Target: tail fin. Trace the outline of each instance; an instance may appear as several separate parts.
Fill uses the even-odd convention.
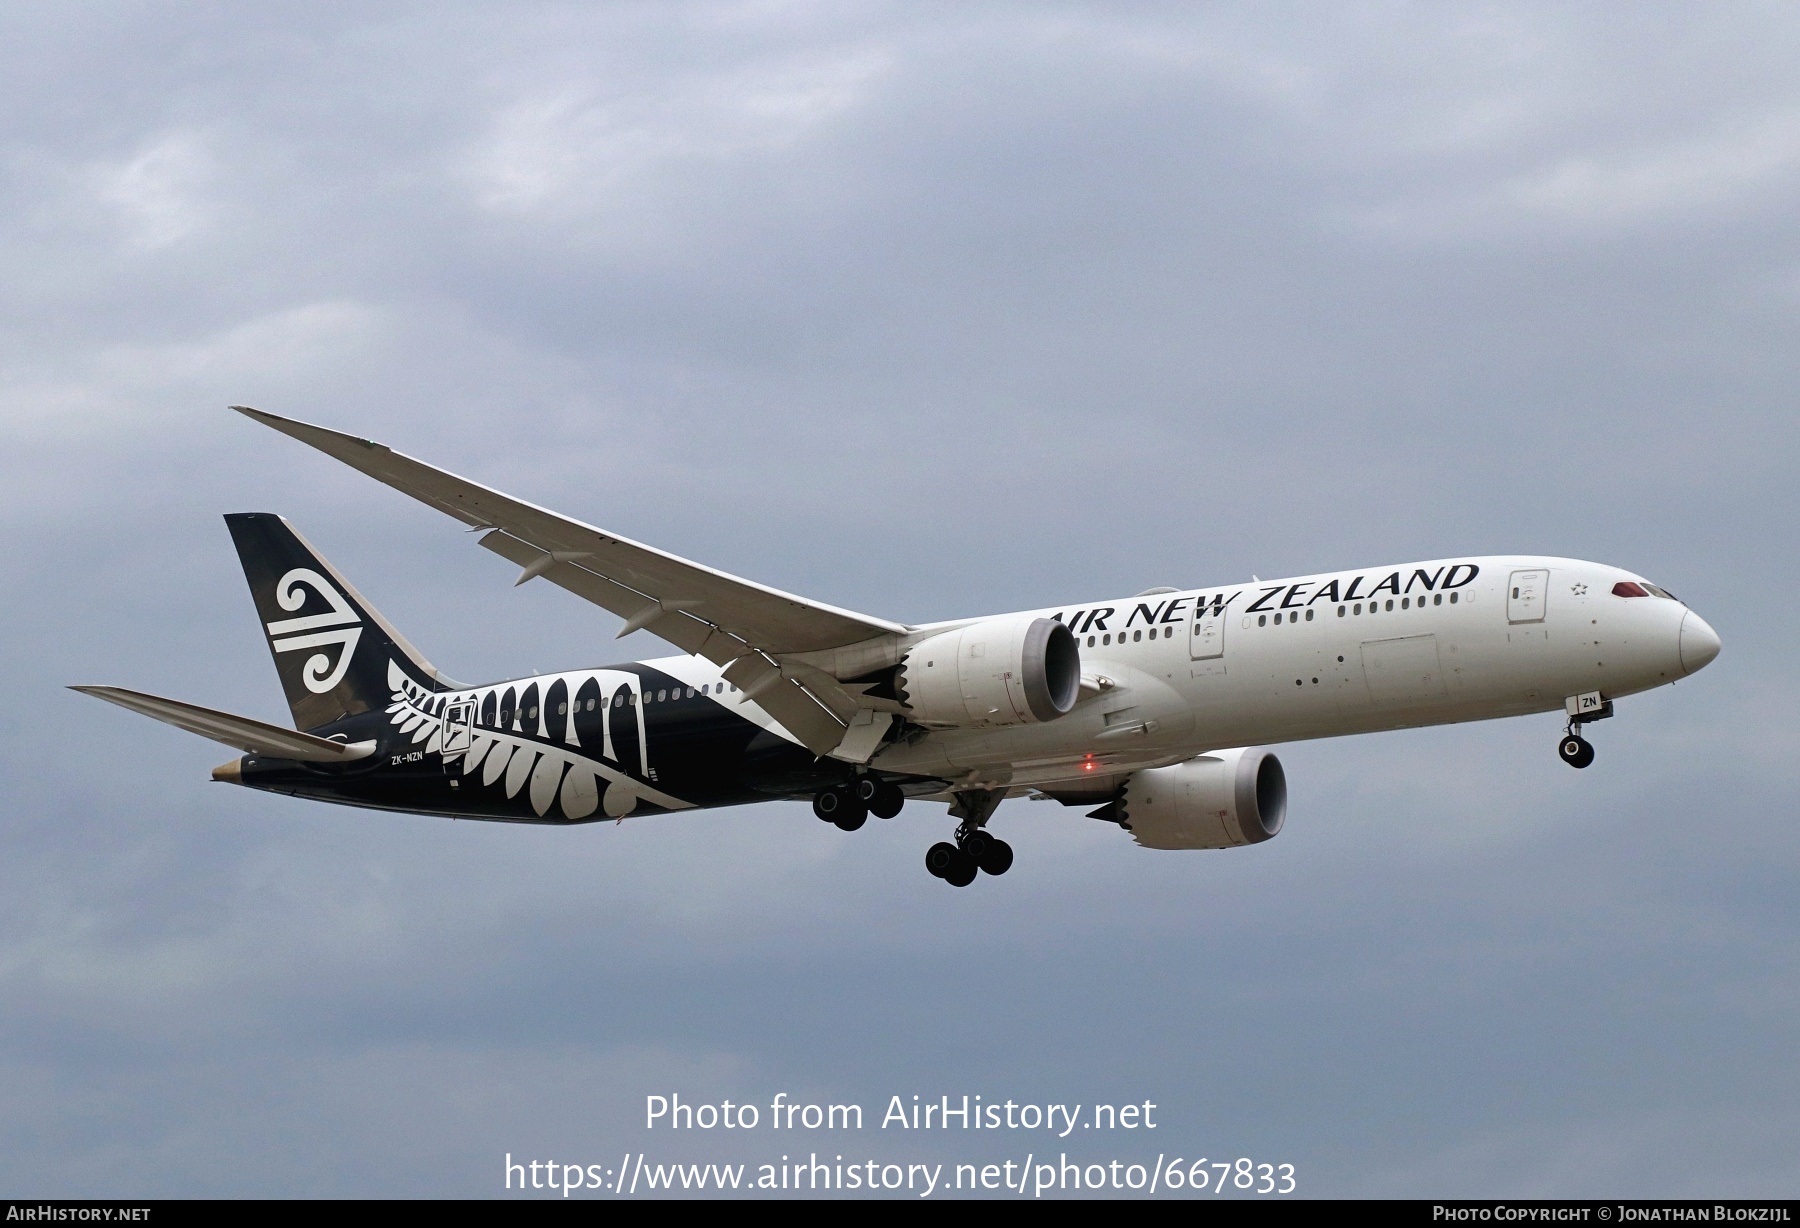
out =
[[[387,707],[400,684],[399,673],[428,692],[458,689],[460,685],[441,675],[282,517],[267,513],[227,514],[226,518],[298,730],[316,729],[345,717]]]

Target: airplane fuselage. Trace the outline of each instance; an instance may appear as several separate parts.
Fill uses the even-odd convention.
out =
[[[1076,636],[1082,680],[1079,702],[1054,720],[992,728],[944,728],[904,720],[862,766],[813,753],[702,656],[679,656],[433,692],[394,669],[392,705],[311,732],[345,742],[376,741],[376,752],[352,765],[315,766],[249,755],[221,777],[254,787],[361,806],[509,821],[564,823],[810,795],[863,769],[919,797],[961,788],[1046,789],[1067,800],[1102,800],[1131,773],[1219,749],[1564,710],[1567,699],[1588,694],[1610,700],[1679,680],[1717,655],[1718,637],[1681,603],[1632,573],[1589,561],[1490,555],[1075,603],[1028,613],[1061,622]],[[911,643],[960,625],[954,622],[916,628]]]

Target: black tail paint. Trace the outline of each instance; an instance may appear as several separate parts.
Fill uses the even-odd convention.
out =
[[[389,671],[396,668],[428,692],[456,689],[460,686],[439,674],[286,520],[269,512],[225,515],[298,730],[315,729],[346,717],[387,707],[396,688]]]

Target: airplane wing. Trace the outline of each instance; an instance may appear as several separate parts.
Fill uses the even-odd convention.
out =
[[[821,755],[839,746],[862,704],[821,671],[783,662],[783,657],[835,648],[908,631],[906,626],[812,601],[721,572],[557,514],[434,467],[375,442],[242,406],[236,411],[295,438],[471,526],[488,529],[480,544],[521,566],[520,584],[539,575],[625,619],[620,636],[641,628],[726,668],[724,676]]]
[[[73,690],[99,698],[182,729],[249,753],[310,762],[350,762],[373,754],[374,742],[347,744],[244,717],[126,689],[106,686],[71,686]]]

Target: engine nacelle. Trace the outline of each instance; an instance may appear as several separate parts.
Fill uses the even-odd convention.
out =
[[[1141,846],[1159,849],[1216,849],[1256,843],[1275,837],[1286,818],[1287,790],[1284,770],[1275,755],[1261,748],[1238,748],[1211,752],[1172,766],[1138,771],[1128,778],[1117,803],[1118,818]]]
[[[896,683],[900,697],[921,724],[944,727],[994,727],[1046,722],[1070,712],[1079,696],[1081,666],[1077,642],[1066,626],[1052,619],[1025,615],[988,619],[936,635],[912,647],[903,659]]]

